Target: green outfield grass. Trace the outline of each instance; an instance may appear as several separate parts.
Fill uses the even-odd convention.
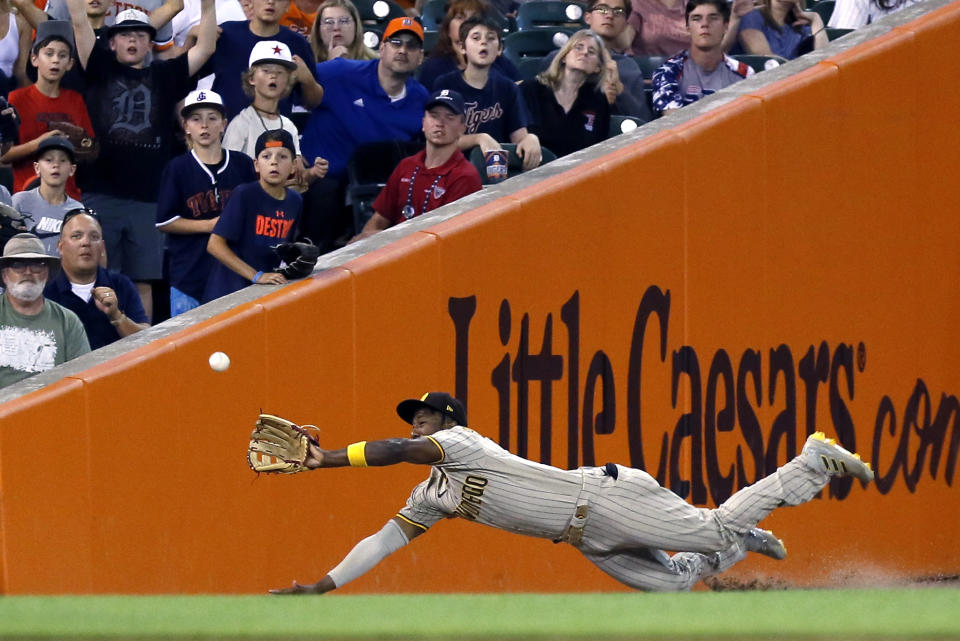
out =
[[[263,596],[35,597],[0,597],[0,639],[271,639],[586,639],[834,639],[960,639],[960,588],[919,588],[913,589],[747,591],[743,592],[698,592],[682,594],[528,594],[347,596],[343,595],[280,597]]]

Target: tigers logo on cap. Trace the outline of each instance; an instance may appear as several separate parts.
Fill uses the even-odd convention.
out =
[[[424,39],[424,30],[420,22],[413,18],[407,17],[398,17],[390,21],[384,32],[382,40],[385,40],[402,31],[410,32],[417,37],[422,43]]]

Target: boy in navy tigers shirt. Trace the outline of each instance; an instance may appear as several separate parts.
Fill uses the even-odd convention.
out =
[[[439,76],[434,83],[433,90],[451,89],[460,93],[464,98],[466,107],[466,131],[458,143],[462,152],[478,145],[484,153],[502,148],[504,142],[517,144],[517,154],[523,161],[523,169],[528,170],[540,165],[542,154],[538,137],[527,130],[529,115],[519,89],[512,81],[490,68],[502,51],[500,28],[490,17],[479,15],[464,21],[460,28],[461,46],[467,65],[463,72],[453,72]]]
[[[292,136],[286,130],[269,130],[257,139],[254,166],[260,180],[237,187],[215,226],[208,242],[207,251],[219,261],[212,270],[207,284],[203,303],[242,289],[250,284],[285,284],[286,280],[283,275],[275,270],[280,261],[272,249],[275,245],[294,239],[302,207],[302,197],[284,185],[293,173],[295,152]]]
[[[182,122],[190,151],[171,160],[163,171],[156,215],[156,226],[166,234],[166,246],[169,263],[170,298],[170,315],[174,316],[199,306],[210,273],[216,262],[207,251],[208,240],[233,189],[239,185],[256,180],[252,159],[243,153],[222,149],[221,142],[226,126],[225,113],[222,98],[213,91],[197,90],[189,94],[181,111]]]

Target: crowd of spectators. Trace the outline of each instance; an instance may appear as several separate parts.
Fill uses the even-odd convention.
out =
[[[423,30],[423,0],[401,0],[402,16],[371,23],[350,0],[124,0],[0,0],[0,95],[1,162],[6,173],[0,199],[34,237],[19,241],[19,254],[4,262],[4,281],[18,284],[9,308],[21,318],[56,303],[77,313],[93,349],[252,283],[284,283],[272,244],[310,238],[324,253],[473,192],[497,176],[469,158],[516,155],[524,171],[612,136],[614,118],[629,118],[641,124],[721,89],[755,72],[736,55],[751,54],[790,59],[828,44],[827,27],[852,29],[920,0],[837,0],[829,20],[805,0],[587,0],[582,15],[572,12],[554,51],[536,59],[536,70],[504,51],[519,6],[510,0],[450,0],[434,33]],[[406,151],[387,166],[383,190],[364,215],[351,179],[371,156],[384,163],[384,144]],[[0,375],[24,359],[0,353]],[[74,318],[56,311],[57,322],[74,328]],[[662,57],[653,74],[644,63],[652,56]],[[34,239],[52,260],[39,258]]]

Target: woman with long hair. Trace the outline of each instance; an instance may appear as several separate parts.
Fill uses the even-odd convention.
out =
[[[795,58],[809,50],[811,38],[813,50],[827,46],[829,40],[819,13],[805,10],[803,4],[805,0],[763,0],[762,6],[744,15],[740,22],[739,41],[744,53],[760,55],[775,55],[789,60]]]
[[[585,29],[574,33],[551,62],[550,66],[533,80],[524,81],[520,86],[531,116],[529,131],[538,136],[543,147],[553,152],[559,157],[587,147],[607,138],[612,104],[623,90],[617,71],[617,66],[600,37],[591,30]]]
[[[419,82],[431,90],[437,77],[455,71],[462,71],[466,66],[459,39],[460,26],[466,20],[477,15],[493,13],[487,0],[452,0],[445,16],[438,29],[438,40],[432,52],[422,65],[418,76]],[[511,61],[501,54],[494,62],[492,69],[513,81],[520,81],[520,73]]]
[[[318,63],[339,57],[358,60],[370,60],[378,57],[377,53],[364,45],[362,35],[362,24],[358,10],[350,0],[325,0],[320,6],[308,39]]]

